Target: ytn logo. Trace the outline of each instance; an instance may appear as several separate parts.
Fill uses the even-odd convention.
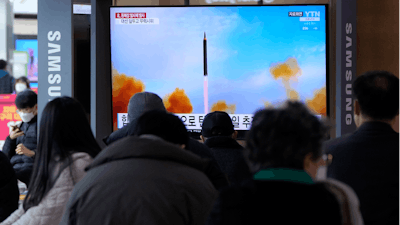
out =
[[[305,11],[306,17],[320,17],[320,11]]]

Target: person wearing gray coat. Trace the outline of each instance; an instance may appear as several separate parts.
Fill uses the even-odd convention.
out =
[[[91,164],[94,158],[101,150],[94,137],[85,113],[81,105],[75,100],[69,97],[62,97],[53,100],[47,104],[42,113],[40,124],[40,137],[31,179],[26,197],[20,207],[5,220],[0,225],[58,225],[60,222],[67,203],[75,184],[81,180],[86,174],[84,168]]]

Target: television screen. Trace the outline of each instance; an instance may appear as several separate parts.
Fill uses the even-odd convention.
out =
[[[37,82],[38,80],[38,41],[35,39],[17,39],[15,45],[15,50],[20,51],[24,51],[28,53],[29,57],[27,68],[27,78],[32,82]]]
[[[127,106],[130,98],[136,93],[145,91],[156,93],[162,98],[167,111],[178,115],[190,131],[199,132],[205,114],[214,111],[224,111],[230,114],[236,130],[249,130],[253,113],[259,109],[270,106],[277,106],[288,99],[303,101],[318,116],[326,116],[327,101],[326,96],[327,58],[326,5],[300,5],[298,6],[205,6],[173,7],[112,7],[110,20],[112,79],[113,120],[114,130],[122,127],[127,124]]]

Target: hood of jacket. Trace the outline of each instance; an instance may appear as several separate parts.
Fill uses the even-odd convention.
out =
[[[87,171],[91,169],[105,164],[111,162],[121,160],[137,158],[143,158],[167,161],[171,161],[189,166],[204,172],[209,165],[211,160],[209,159],[202,158],[176,145],[154,137],[146,136],[129,136],[113,143],[104,149],[97,155],[92,164],[85,169]]]

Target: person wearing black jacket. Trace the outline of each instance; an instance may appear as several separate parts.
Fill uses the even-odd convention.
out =
[[[229,180],[231,185],[238,184],[242,181],[251,178],[251,174],[244,158],[243,152],[244,148],[236,141],[237,133],[234,129],[234,126],[230,117],[226,112],[216,111],[206,115],[203,121],[201,138],[205,144],[210,148],[222,171],[227,174]]]
[[[102,139],[107,146],[121,139],[130,135],[134,135],[132,132],[136,125],[138,118],[145,113],[153,110],[157,110],[166,111],[165,107],[161,98],[156,94],[149,92],[140,92],[132,96],[129,102],[128,109],[128,118],[129,124]],[[186,149],[199,156],[202,158],[206,158],[211,159],[211,162],[205,170],[206,175],[211,181],[216,189],[218,190],[223,187],[228,186],[229,184],[227,177],[221,170],[217,162],[208,147],[196,140],[190,138]]]
[[[3,148],[3,152],[9,159],[15,171],[17,179],[24,183],[28,186],[33,167],[35,153],[37,146],[37,94],[31,90],[28,89],[18,94],[15,101],[17,107],[17,111],[23,122],[18,126],[14,126],[10,134],[6,139]]]
[[[0,152],[0,172],[1,170],[0,177],[0,222],[4,221],[6,218],[18,208],[19,195],[19,191],[17,183],[17,179],[14,170],[7,157],[4,153]]]
[[[322,143],[327,131],[326,127],[320,122],[318,118],[311,114],[305,105],[299,102],[288,102],[286,107],[278,109],[266,109],[259,111],[254,115],[251,128],[248,134],[245,155],[249,163],[249,167],[253,175],[252,179],[245,180],[239,185],[234,185],[222,189],[213,209],[207,224],[219,225],[276,224],[343,225],[340,205],[335,195],[322,183],[316,182],[315,178],[319,167],[325,164],[322,158]]]
[[[326,153],[331,155],[331,163],[327,169],[327,177],[336,179],[348,185],[353,188],[359,198],[361,211],[365,225],[386,225],[399,224],[399,133],[395,132],[392,127],[395,123],[396,118],[399,114],[399,78],[388,72],[384,71],[370,71],[356,78],[353,85],[353,91],[355,99],[354,104],[354,120],[357,127],[356,131],[325,143],[325,147]]]
[[[86,168],[87,174],[74,188],[61,221],[60,225],[90,224],[103,225],[115,224],[122,225],[159,225],[163,224],[184,225],[204,225],[207,217],[217,196],[218,192],[203,171],[211,160],[202,158],[184,149],[188,142],[189,137],[185,126],[179,117],[162,111],[154,111],[145,113],[138,121],[133,136],[125,137],[102,150],[90,166]]]

